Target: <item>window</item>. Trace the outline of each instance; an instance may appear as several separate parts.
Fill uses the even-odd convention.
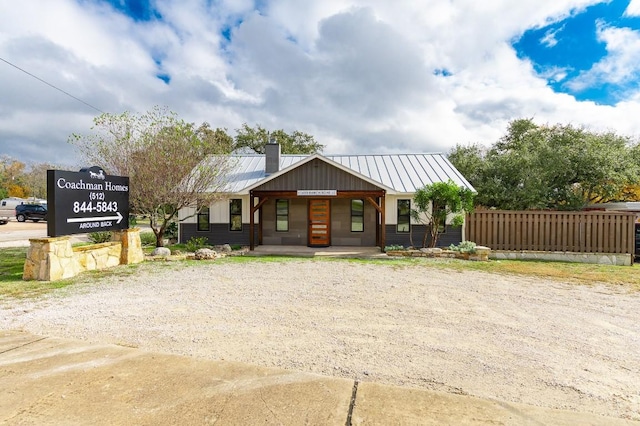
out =
[[[364,232],[364,200],[360,199],[351,199],[351,232]]]
[[[242,199],[230,199],[230,231],[242,231]]]
[[[209,207],[201,207],[197,215],[197,231],[209,231],[209,226],[210,226],[209,222],[210,214]]]
[[[410,200],[397,200],[397,233],[408,233],[410,230],[410,213],[411,209],[410,204]]]
[[[285,232],[289,230],[289,200],[285,199],[276,200],[276,231],[280,231]]]

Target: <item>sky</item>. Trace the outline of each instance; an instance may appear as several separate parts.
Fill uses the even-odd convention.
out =
[[[29,164],[45,162],[72,167],[84,166],[75,146],[67,142],[71,134],[92,134],[93,119],[102,112],[118,114],[126,111],[140,115],[156,106],[167,107],[185,121],[225,128],[232,137],[243,124],[308,133],[325,146],[324,154],[446,153],[458,144],[479,143],[488,147],[505,134],[509,121],[531,117],[537,124],[569,124],[595,131],[611,131],[637,139],[640,133],[640,0],[493,0],[487,3],[474,0],[130,0],[0,0],[0,153]]]

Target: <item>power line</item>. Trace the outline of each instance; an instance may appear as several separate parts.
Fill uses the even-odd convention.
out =
[[[101,113],[105,113],[105,112],[94,106],[73,95],[62,89],[42,79],[12,63],[0,57],[0,60],[13,67],[36,79],[45,84],[59,91],[72,98],[93,109]]]

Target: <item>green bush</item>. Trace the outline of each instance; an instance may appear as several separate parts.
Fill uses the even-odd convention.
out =
[[[178,224],[175,222],[170,222],[165,230],[164,236],[167,238],[172,239],[177,239],[178,235]]]
[[[145,246],[154,245],[156,244],[156,237],[154,233],[152,232],[140,232],[141,245]]]
[[[111,241],[112,234],[108,231],[102,231],[98,232],[89,233],[88,238],[92,243],[97,244]]]
[[[190,252],[194,252],[197,250],[206,246],[208,242],[208,238],[206,237],[191,237],[187,242],[184,247]]]
[[[135,228],[137,225],[137,219],[135,215],[129,215],[129,228]]]
[[[392,251],[404,250],[404,246],[400,245],[388,245],[390,246],[385,246],[384,250],[385,252]]]
[[[449,246],[449,250],[456,251],[462,253],[468,253],[472,254],[476,252],[476,243],[471,241],[464,241],[457,245],[453,244]]]

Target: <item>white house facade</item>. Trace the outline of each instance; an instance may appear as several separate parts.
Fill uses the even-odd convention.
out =
[[[409,214],[415,192],[426,185],[451,180],[459,186],[475,190],[443,154],[336,155],[281,155],[279,144],[267,144],[265,155],[232,155],[234,169],[227,177],[226,198],[197,210],[195,206],[180,211],[179,240],[184,243],[193,237],[206,237],[210,244],[248,245],[252,249],[258,245],[292,245],[321,247],[334,246],[380,246],[399,244],[405,246],[421,244],[426,227],[413,222]],[[448,223],[438,245],[445,246],[463,241],[463,229],[451,227]]]

